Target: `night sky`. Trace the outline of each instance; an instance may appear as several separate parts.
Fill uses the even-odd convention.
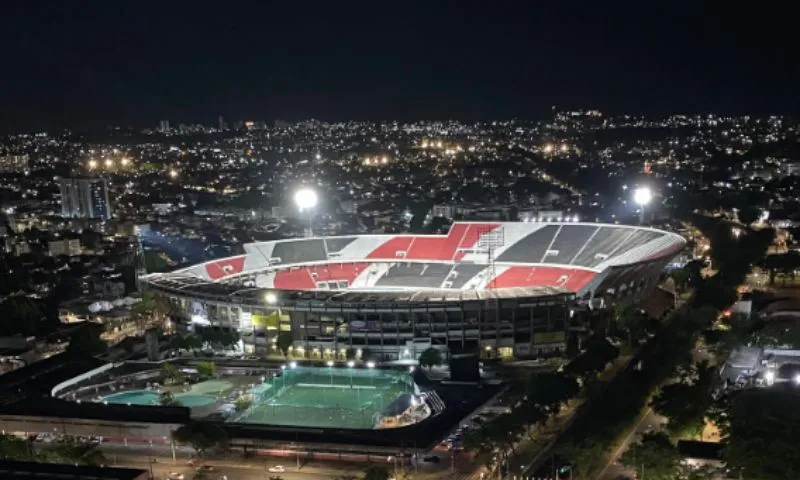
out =
[[[313,117],[326,120],[547,118],[552,105],[567,108],[597,108],[610,113],[728,112],[733,113],[797,113],[800,109],[800,65],[793,13],[785,7],[769,8],[770,2],[698,4],[707,2],[563,2],[379,1],[367,2],[229,1],[178,3],[167,1],[4,2],[0,11],[0,41],[3,63],[0,75],[0,132],[67,126],[78,128],[114,125],[155,126],[158,121],[214,123],[220,114],[229,119],[300,119]]]

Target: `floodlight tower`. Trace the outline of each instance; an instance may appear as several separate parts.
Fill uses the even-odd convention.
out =
[[[635,203],[639,205],[640,209],[640,225],[644,225],[645,213],[645,209],[652,199],[652,191],[647,187],[640,187],[635,190],[633,199]]]
[[[316,206],[318,202],[318,197],[315,191],[309,188],[302,188],[295,193],[294,198],[295,203],[301,214],[306,211],[308,218],[308,226],[306,234],[307,237],[313,237],[313,210]]]

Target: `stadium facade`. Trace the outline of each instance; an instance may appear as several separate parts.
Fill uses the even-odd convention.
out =
[[[656,229],[606,224],[561,222],[507,223],[455,223],[446,235],[358,235],[284,240],[246,244],[245,254],[220,259],[165,274],[154,274],[141,278],[151,288],[169,298],[177,315],[188,324],[220,325],[241,331],[248,347],[261,355],[273,347],[278,332],[290,331],[295,339],[291,354],[311,358],[339,358],[366,353],[386,359],[416,358],[421,351],[432,346],[446,353],[480,352],[485,356],[529,357],[556,353],[564,348],[572,314],[576,308],[603,308],[614,303],[647,295],[655,286],[664,267],[686,244],[681,236]]]

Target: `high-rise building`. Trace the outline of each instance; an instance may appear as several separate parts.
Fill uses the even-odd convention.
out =
[[[218,118],[218,127],[220,131],[222,131],[226,130],[226,125],[224,121],[224,119],[222,115],[221,114]]]
[[[169,120],[161,120],[159,124],[159,131],[162,133],[168,133],[170,129],[170,127]]]
[[[112,212],[109,200],[107,181],[101,178],[66,178],[61,180],[60,186],[62,210],[62,216],[70,218],[87,218],[107,220],[111,218]]]

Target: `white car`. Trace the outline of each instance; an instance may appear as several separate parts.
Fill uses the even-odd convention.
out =
[[[184,474],[182,473],[171,472],[168,477],[169,480],[184,480]]]
[[[286,469],[285,468],[284,466],[280,465],[274,465],[276,466],[269,467],[268,470],[271,473],[284,473]]]

